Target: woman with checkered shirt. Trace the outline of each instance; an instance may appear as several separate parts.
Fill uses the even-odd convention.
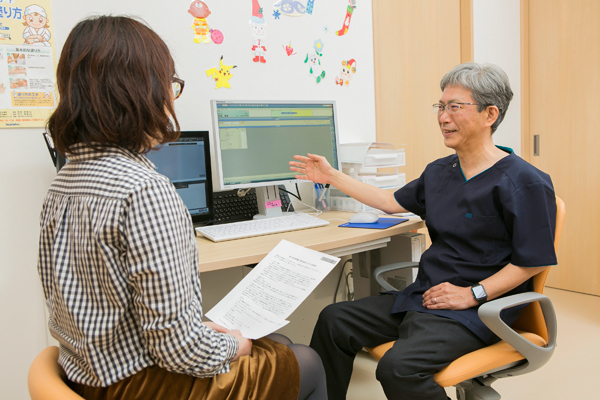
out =
[[[176,74],[173,60],[167,47],[157,34],[144,24],[128,17],[100,16],[78,22],[66,40],[57,69],[57,79],[60,101],[47,126],[55,145],[69,160],[52,183],[42,208],[38,267],[50,316],[48,329],[60,344],[59,362],[65,371],[71,387],[85,399],[326,399],[324,370],[317,354],[306,346],[292,344],[283,336],[253,341],[243,337],[238,330],[230,330],[210,322],[201,322],[203,316],[197,245],[188,211],[169,180],[158,173],[144,154],[158,144],[177,140],[179,128],[173,102],[182,92],[184,83]]]

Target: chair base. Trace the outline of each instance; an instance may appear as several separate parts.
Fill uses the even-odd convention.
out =
[[[462,382],[456,385],[456,394],[458,400],[500,400],[501,398],[500,394],[494,389],[490,385],[498,379],[492,378],[474,378]]]

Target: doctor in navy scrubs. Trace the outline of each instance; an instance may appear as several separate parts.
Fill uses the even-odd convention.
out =
[[[325,364],[329,400],[345,399],[356,353],[364,347],[373,347],[392,340],[396,343],[379,362],[376,374],[388,399],[426,400],[447,400],[446,391],[434,381],[433,375],[457,358],[499,340],[480,320],[477,313],[478,306],[488,300],[532,290],[532,277],[556,262],[554,239],[556,204],[553,186],[549,176],[518,157],[511,149],[494,145],[492,135],[504,117],[513,95],[507,75],[496,65],[468,63],[453,68],[441,80],[441,98],[433,106],[445,145],[455,151],[453,155],[436,160],[427,166],[420,177],[393,193],[357,181],[330,166],[325,158],[317,155],[295,156],[289,168],[299,174],[296,178],[332,185],[360,202],[389,213],[413,212],[425,220],[433,244],[422,256],[416,281],[404,290],[328,306],[321,313],[310,344],[320,355]],[[509,325],[519,317],[522,307],[505,310],[503,318]]]

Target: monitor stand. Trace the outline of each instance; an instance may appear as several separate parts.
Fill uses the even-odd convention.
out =
[[[287,214],[282,212],[281,208],[282,204],[280,197],[279,189],[279,185],[270,185],[272,186],[256,187],[256,194],[259,213],[253,217],[257,219],[277,217]]]

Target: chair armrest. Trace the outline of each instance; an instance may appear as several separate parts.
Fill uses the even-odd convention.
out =
[[[395,288],[383,279],[383,274],[387,272],[400,269],[411,268],[418,268],[420,262],[401,262],[397,263],[389,264],[375,268],[374,272],[376,281],[378,282],[381,287],[388,291],[399,290]]]
[[[525,357],[527,363],[491,375],[497,378],[515,375],[519,375],[533,371],[541,367],[551,358],[556,346],[557,328],[556,316],[552,303],[548,297],[535,292],[528,292],[497,299],[484,304],[479,307],[478,314],[487,327],[503,340],[514,348]],[[548,333],[548,343],[545,347],[541,347],[530,342],[507,325],[500,317],[500,312],[504,309],[527,303],[539,301],[546,324]]]

